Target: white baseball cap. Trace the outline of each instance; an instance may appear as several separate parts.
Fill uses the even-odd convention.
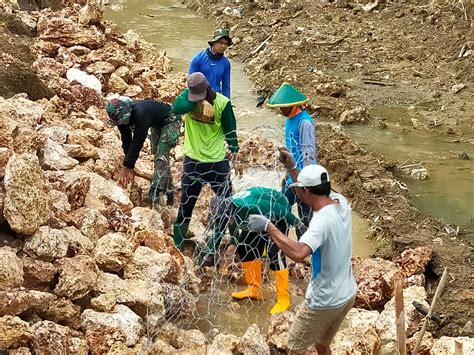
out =
[[[291,187],[310,187],[317,186],[330,181],[328,172],[323,166],[314,164],[313,165],[309,165],[303,168],[300,172],[298,176],[297,181],[289,185]]]

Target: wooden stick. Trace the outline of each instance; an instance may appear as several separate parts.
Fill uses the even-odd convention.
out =
[[[455,340],[455,350],[454,354],[457,355],[463,355],[463,342],[462,342]]]
[[[273,36],[273,34],[270,34],[260,45],[251,52],[249,58],[252,55],[256,54]]]
[[[412,354],[417,354],[420,345],[428,324],[428,321],[431,317],[432,313],[437,301],[440,296],[447,281],[447,275],[448,277],[447,268],[445,268],[442,275],[441,279],[438,285],[434,296],[427,316],[425,317],[423,325],[420,333],[418,337],[417,342],[413,351]]]
[[[397,333],[397,339],[398,353],[402,355],[406,355],[406,344],[405,321],[404,303],[403,294],[403,279],[401,273],[397,273],[394,278],[395,302],[396,329]]]

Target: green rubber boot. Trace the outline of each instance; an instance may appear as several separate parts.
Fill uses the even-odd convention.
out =
[[[189,223],[185,223],[177,224],[175,223],[173,226],[173,239],[175,244],[178,249],[182,251],[183,250],[187,232],[189,227]]]

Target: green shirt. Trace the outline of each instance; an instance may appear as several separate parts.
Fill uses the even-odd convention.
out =
[[[294,226],[298,224],[298,219],[291,213],[289,203],[286,197],[280,192],[273,189],[262,187],[253,187],[233,195],[231,198],[233,203],[236,207],[236,222],[238,225],[247,220],[250,214],[260,214],[270,219],[274,223],[275,223],[283,219],[290,225]]]
[[[230,151],[234,153],[238,152],[238,145],[236,131],[236,120],[229,99],[217,92],[213,103],[214,111],[214,116],[211,120],[203,116],[201,107],[194,102],[188,100],[188,89],[185,89],[175,100],[173,104],[173,113],[180,115],[184,115],[185,133],[184,150],[185,155],[200,162],[216,162],[224,160],[226,154],[225,141]]]

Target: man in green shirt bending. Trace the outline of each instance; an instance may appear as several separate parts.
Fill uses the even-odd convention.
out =
[[[229,159],[234,160],[239,150],[236,132],[236,121],[230,100],[221,94],[214,91],[209,85],[204,75],[198,71],[189,75],[187,79],[187,88],[176,99],[173,104],[173,113],[177,115],[184,115],[185,132],[183,169],[181,185],[181,198],[177,218],[173,226],[173,239],[178,248],[183,249],[186,236],[194,207],[203,185],[208,183],[217,196],[228,197],[232,194]],[[218,223],[222,226],[226,223]]]
[[[244,290],[232,293],[232,297],[239,299],[249,299],[262,300],[262,263],[261,259],[265,249],[268,258],[270,268],[274,273],[277,292],[277,302],[270,312],[272,314],[285,311],[290,307],[289,278],[285,256],[276,245],[269,238],[267,233],[254,232],[249,230],[247,222],[249,215],[256,214],[263,215],[273,222],[282,233],[287,235],[290,226],[295,226],[298,230],[305,227],[290,211],[288,199],[280,192],[273,189],[261,187],[253,187],[238,193],[224,200],[218,197],[213,199],[212,208],[212,216],[225,216],[233,233],[233,239],[237,246],[237,251],[241,259],[245,282],[249,286]],[[221,227],[215,234],[224,231]]]

